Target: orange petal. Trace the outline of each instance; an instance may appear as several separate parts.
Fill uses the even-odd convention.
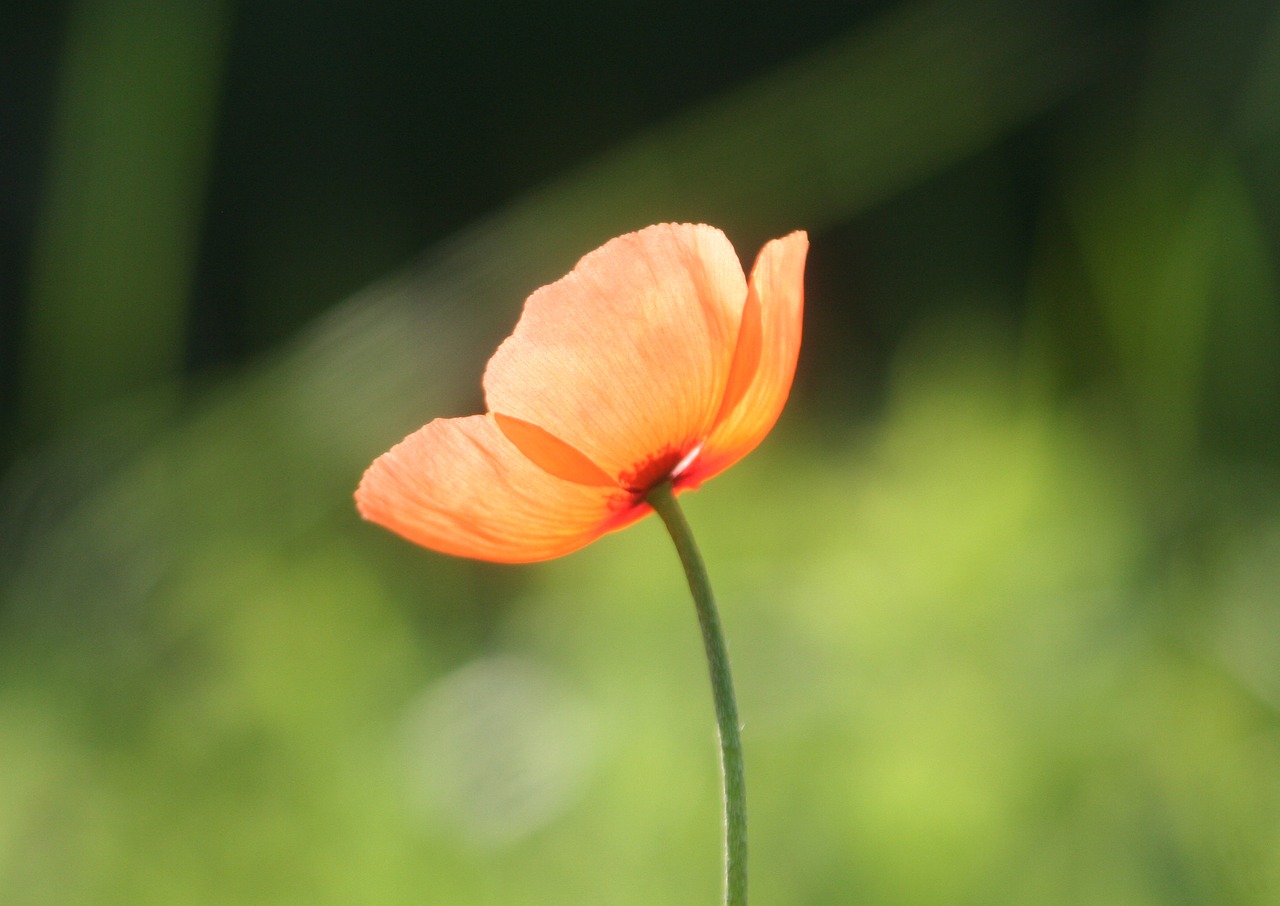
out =
[[[756,447],[773,427],[789,395],[801,341],[803,306],[803,275],[808,246],[807,234],[801,231],[770,242],[762,249],[752,271],[737,347],[720,411],[700,454],[684,474],[682,483],[696,485],[729,467]]]
[[[531,294],[514,332],[491,357],[483,381],[490,410],[540,427],[624,484],[657,459],[683,456],[711,430],[728,375],[747,289],[741,266],[727,238],[712,226],[663,224],[614,239],[583,258],[568,276]],[[525,450],[536,462],[537,450]],[[511,438],[525,449],[523,438]]]
[[[501,414],[494,414],[495,422],[507,438],[533,463],[554,476],[574,483],[606,487],[617,487],[617,482],[581,453],[537,425]]]
[[[361,515],[419,544],[448,554],[501,562],[527,562],[552,558],[576,550],[604,533],[642,517],[649,508],[634,505],[633,498],[616,488],[592,487],[559,479],[530,462],[505,436],[491,415],[451,419],[436,419],[378,458],[367,470],[355,495]]]

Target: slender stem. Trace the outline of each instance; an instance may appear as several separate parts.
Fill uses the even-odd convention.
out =
[[[709,669],[720,741],[725,807],[725,843],[726,863],[725,906],[747,906],[747,822],[744,766],[739,723],[727,649],[705,566],[683,513],[676,500],[670,482],[663,482],[649,492],[646,499],[662,519],[678,551],[695,604]]]

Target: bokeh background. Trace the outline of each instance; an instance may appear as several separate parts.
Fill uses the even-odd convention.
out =
[[[674,552],[654,519],[550,564],[505,568],[436,556],[358,520],[350,495],[367,462],[431,417],[479,412],[481,369],[529,294],[611,236],[660,220],[708,221],[725,229],[749,264],[761,242],[799,227],[811,231],[806,343],[788,412],[759,451],[685,501],[722,599],[745,722],[756,902],[763,904],[1268,904],[1280,901],[1280,6],[1263,0],[1056,3],[994,0],[765,4],[695,2],[496,4],[192,0],[4,2],[0,59],[0,899],[8,904],[710,904],[719,898],[719,807],[712,711],[694,620]]]

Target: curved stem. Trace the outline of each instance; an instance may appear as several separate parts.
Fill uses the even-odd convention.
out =
[[[725,807],[725,841],[726,865],[725,906],[747,906],[747,828],[744,766],[738,715],[726,645],[705,566],[669,481],[660,484],[650,491],[646,499],[663,521],[678,551],[695,604],[709,669],[720,741]]]

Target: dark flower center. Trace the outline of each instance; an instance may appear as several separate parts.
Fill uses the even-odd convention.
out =
[[[668,448],[651,456],[620,476],[619,480],[623,487],[635,494],[643,495],[660,482],[670,477],[673,471],[684,458],[684,452],[676,448]]]

